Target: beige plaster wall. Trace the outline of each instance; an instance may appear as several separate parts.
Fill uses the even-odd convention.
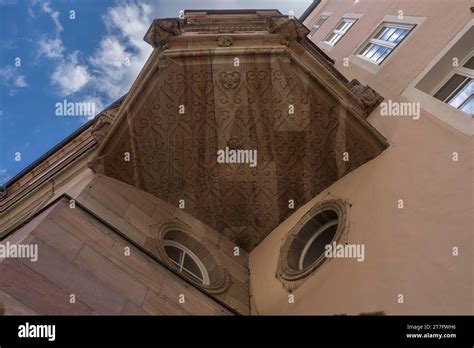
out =
[[[354,6],[354,0],[335,0],[325,2],[325,6],[316,8],[316,12],[334,12],[310,39],[324,49],[328,48],[321,43],[334,28],[344,14],[353,13],[363,14],[356,23],[338,43],[332,49],[326,50],[328,55],[336,60],[336,68],[347,77],[357,77],[363,84],[368,84],[385,97],[396,95],[400,95],[403,90],[450,41],[464,26],[473,17],[469,9],[473,5],[471,0],[362,0]],[[374,74],[355,64],[350,64],[347,68],[343,64],[343,58],[356,54],[362,43],[370,36],[386,15],[398,16],[400,9],[405,17],[426,17],[380,66],[378,73]],[[313,22],[305,21],[306,25],[312,24],[319,17],[315,16]]]
[[[414,120],[410,117],[380,117],[380,109],[376,109],[368,119],[389,141],[390,146],[383,154],[359,168],[334,184],[296,212],[269,235],[250,255],[252,314],[357,314],[363,312],[384,311],[388,314],[474,314],[473,226],[473,147],[472,138],[422,110],[420,120]],[[335,12],[312,38],[316,43],[325,38],[344,13],[355,12],[364,13],[355,26],[328,54],[336,60],[336,66],[348,79],[355,78],[379,91],[387,100],[406,101],[399,95],[471,18],[469,1],[432,1],[428,0],[378,1],[363,0],[355,6],[353,0],[326,1],[317,12]],[[275,276],[280,248],[287,233],[315,203],[331,198],[341,198],[352,204],[349,213],[348,243],[365,243],[365,262],[358,262],[354,259],[329,259],[295,291],[295,304],[288,303],[288,294]],[[342,67],[342,59],[351,55],[382,20],[385,15],[396,15],[400,8],[406,16],[427,17],[374,74],[353,63],[348,67]],[[404,199],[404,209],[398,209],[397,203],[399,199]],[[404,294],[404,304],[398,304],[398,294]],[[453,152],[459,153],[459,161],[453,162]],[[459,247],[459,256],[453,256],[453,247]]]

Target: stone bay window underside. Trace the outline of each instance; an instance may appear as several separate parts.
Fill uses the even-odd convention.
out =
[[[298,22],[274,11],[223,12],[205,11],[187,11],[184,19],[155,20],[144,39],[155,48],[132,89],[117,106],[114,116],[103,114],[98,118],[94,131],[99,147],[96,158],[90,165],[95,171],[142,189],[188,212],[249,251],[298,208],[343,176],[380,154],[388,146],[384,137],[366,121],[366,117],[381,100],[380,96],[369,87],[360,85],[357,81],[349,82],[334,69],[331,61],[305,38],[309,31]],[[219,163],[218,150],[256,150],[256,166],[246,163]]]

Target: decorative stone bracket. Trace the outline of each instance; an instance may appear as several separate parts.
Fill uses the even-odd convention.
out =
[[[361,102],[365,109],[366,117],[382,102],[384,98],[378,93],[373,89],[367,85],[363,86],[357,79],[354,79],[348,83],[348,87],[351,91]]]

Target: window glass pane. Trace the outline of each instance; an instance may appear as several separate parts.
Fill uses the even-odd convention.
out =
[[[474,80],[471,79],[471,80],[466,83],[464,83],[464,85],[449,101],[449,105],[458,108],[466,102],[474,92]]]
[[[384,53],[386,48],[384,47],[379,46],[379,49],[372,55],[371,59],[375,61],[377,61],[382,54]]]
[[[400,35],[404,35],[402,34],[407,30],[403,29],[397,29],[388,39],[387,41],[397,43],[399,42],[399,39]]]
[[[396,31],[396,28],[390,28],[380,39],[380,40],[387,41],[390,36]]]
[[[370,49],[373,48],[374,44],[369,44],[361,51],[361,55],[364,55],[365,56]]]
[[[371,58],[372,56],[381,46],[374,44],[373,47],[364,55],[368,58]]]
[[[398,44],[399,43],[400,43],[403,38],[408,34],[409,30],[407,29],[400,29],[401,31],[400,35],[394,40],[394,43]]]
[[[370,41],[370,43],[374,43],[374,46],[366,45],[360,52],[360,54],[370,59],[375,63],[380,64],[402,40],[408,34],[410,30],[406,28],[401,28],[386,24],[376,33]],[[376,44],[376,40],[384,41],[388,43],[380,45]]]
[[[474,115],[474,95],[471,95],[469,99],[460,107],[460,110],[472,116]]]
[[[383,27],[375,37],[377,39],[379,39],[391,28],[387,27]]]
[[[182,251],[182,250],[174,246],[168,245],[164,247],[164,248],[169,258],[178,264],[180,264],[180,259]]]
[[[377,63],[381,63],[388,55],[393,50],[389,48],[385,48],[385,50],[378,59],[377,62]]]
[[[332,39],[333,39],[335,35],[338,35],[334,33],[333,33],[331,34],[330,34],[328,38],[327,37],[326,42],[330,43]]]
[[[342,20],[328,37],[325,41],[327,43],[333,46],[338,42],[354,23],[352,20]]]
[[[445,101],[451,94],[453,92],[464,82],[468,79],[467,78],[463,76],[458,74],[454,74],[447,82],[434,96],[436,98],[442,101]]]
[[[344,20],[334,29],[340,31],[344,33],[352,26],[353,22],[351,21]]]
[[[324,254],[325,248],[326,245],[331,243],[336,233],[338,225],[336,224],[327,228],[318,235],[311,244],[306,253],[303,262],[303,269],[304,269],[310,266],[322,255]]]
[[[333,39],[331,44],[334,46],[340,39],[342,36],[338,34],[337,33]]]
[[[340,31],[343,33],[345,33],[347,30],[347,26],[348,28],[349,24],[350,23],[344,22],[344,24],[341,29]]]
[[[185,254],[183,268],[184,269],[189,272],[193,274],[197,277],[201,279],[202,279],[202,273],[199,267],[193,259],[187,254]]]
[[[474,57],[471,57],[464,65],[464,67],[471,69],[474,69]]]
[[[344,28],[344,32],[347,32],[353,24],[353,22],[346,22],[347,24]]]
[[[337,30],[343,30],[343,29],[347,24],[347,22],[345,21],[341,21],[341,23],[339,23],[339,25],[334,29]]]
[[[334,33],[332,33],[329,37],[327,41],[329,44],[333,45],[338,41],[341,36],[341,35]]]

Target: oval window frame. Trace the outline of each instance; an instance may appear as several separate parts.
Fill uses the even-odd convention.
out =
[[[154,243],[158,256],[169,265],[172,270],[187,280],[198,286],[207,292],[213,294],[218,294],[227,290],[231,285],[231,278],[226,265],[215,245],[205,238],[202,231],[194,231],[191,227],[184,223],[176,220],[170,220],[154,226]],[[196,256],[203,264],[209,276],[209,284],[205,285],[197,281],[190,276],[177,270],[173,263],[166,252],[163,246],[170,240],[175,240],[193,252]],[[182,240],[174,238],[167,238],[171,235],[177,234],[181,236]]]
[[[169,262],[172,266],[185,276],[188,277],[181,269],[178,269],[178,266],[169,256],[166,250],[166,246],[171,246],[181,250],[184,254],[189,256],[193,261],[199,269],[202,275],[202,283],[199,284],[205,286],[210,286],[210,279],[208,271],[205,265],[195,253],[190,249],[184,245],[180,243],[173,240],[163,240],[162,244],[166,254],[167,254]],[[192,274],[194,273],[189,270],[185,270]],[[180,268],[184,268],[184,265],[181,265]],[[195,275],[194,275],[197,279],[201,279]],[[192,280],[197,282],[194,279]]]
[[[296,269],[290,266],[289,258],[291,255],[293,242],[306,225],[312,219],[324,211],[331,210],[335,212],[337,216],[337,222],[338,226],[334,236],[329,243],[340,242],[342,238],[346,235],[348,228],[348,214],[350,205],[341,199],[335,199],[318,203],[303,216],[287,234],[281,247],[280,252],[277,270],[277,277],[282,281],[287,284],[290,290],[300,285],[293,283],[299,282],[315,272],[327,259],[323,253],[309,266],[303,269]],[[304,248],[309,247],[311,244],[324,230],[318,231],[307,240]],[[302,253],[298,255],[298,266],[300,263]]]

